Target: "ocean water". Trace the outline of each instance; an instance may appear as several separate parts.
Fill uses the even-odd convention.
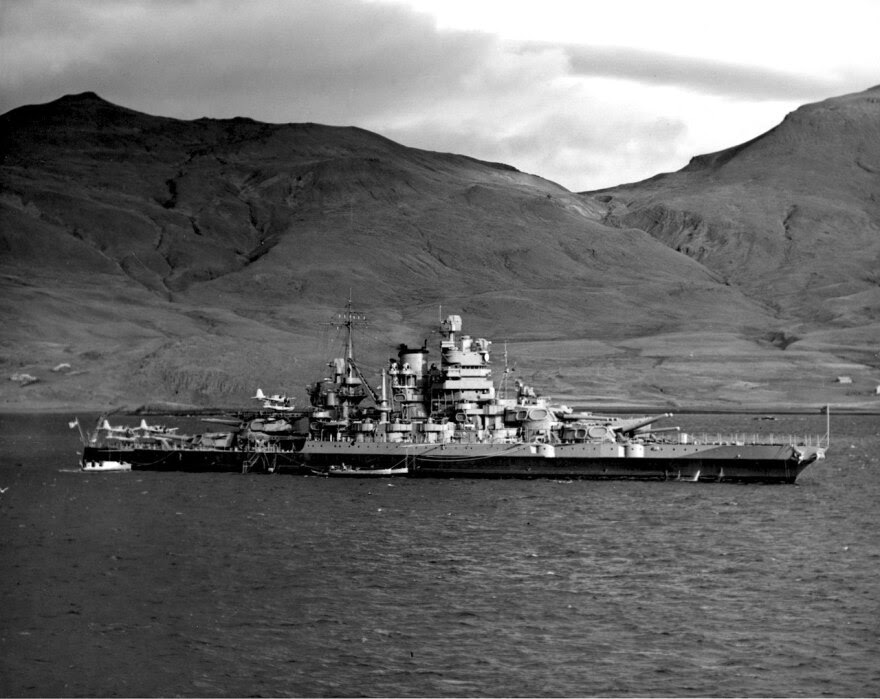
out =
[[[880,416],[833,417],[832,449],[790,486],[679,483],[430,480],[412,479],[349,480],[279,475],[120,473],[84,474],[77,471],[78,438],[66,425],[71,415],[0,417],[0,695],[17,696],[879,696],[880,676]],[[692,431],[766,431],[820,434],[826,425],[820,416],[785,416],[772,423],[756,422],[749,416],[681,416],[675,421]]]

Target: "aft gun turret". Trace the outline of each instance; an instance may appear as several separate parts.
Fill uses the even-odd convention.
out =
[[[665,413],[660,415],[640,417],[628,419],[615,418],[607,426],[615,432],[621,435],[631,436],[643,427],[650,425],[656,421],[663,418],[672,417],[672,413]]]

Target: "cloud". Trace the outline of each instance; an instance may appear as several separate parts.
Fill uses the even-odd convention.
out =
[[[832,78],[734,61],[672,54],[656,45],[636,48],[595,42],[588,45],[565,41],[507,39],[484,30],[439,28],[433,15],[392,2],[348,0],[250,0],[246,3],[230,0],[7,0],[0,8],[0,113],[20,105],[54,100],[64,94],[92,91],[111,101],[144,112],[182,118],[245,116],[268,122],[310,122],[361,126],[413,147],[454,152],[509,164],[574,189],[599,188],[681,167],[695,154],[726,148],[769,129],[798,104],[848,91]]]
[[[622,47],[566,46],[564,50],[569,59],[573,72],[578,75],[624,78],[638,82],[659,85],[670,85],[694,89],[707,94],[733,96],[739,99],[812,99],[819,95],[827,94],[836,87],[830,80],[768,68],[685,56],[679,56]]]
[[[61,94],[91,89],[112,100],[181,117],[246,115],[265,120],[287,121],[314,118],[333,123],[350,123],[354,115],[389,107],[393,103],[411,103],[425,93],[452,89],[466,66],[480,62],[487,42],[468,32],[438,33],[429,18],[395,6],[371,6],[352,0],[283,3],[254,0],[245,4],[226,0],[179,2],[49,2],[34,0],[5,6],[3,21],[3,111],[23,102],[53,99]]]

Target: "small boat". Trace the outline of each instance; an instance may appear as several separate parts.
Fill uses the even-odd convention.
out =
[[[331,477],[383,477],[406,476],[409,470],[407,466],[386,468],[371,468],[350,466],[342,464],[340,465],[331,465],[326,470],[316,471],[319,475]]]
[[[94,460],[82,461],[81,470],[88,472],[126,471],[132,471],[132,465],[124,461],[106,459],[102,460]]]

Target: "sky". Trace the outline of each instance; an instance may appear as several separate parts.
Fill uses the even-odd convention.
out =
[[[734,146],[769,130],[800,105],[880,85],[880,3],[876,0],[621,0],[609,1],[578,0],[103,0],[0,0],[0,114],[21,105],[47,102],[65,95],[92,90],[111,102],[152,114],[187,119],[243,116],[272,123],[310,122],[366,128],[410,147],[457,153],[510,165],[580,192],[635,181],[683,167],[693,156]]]

